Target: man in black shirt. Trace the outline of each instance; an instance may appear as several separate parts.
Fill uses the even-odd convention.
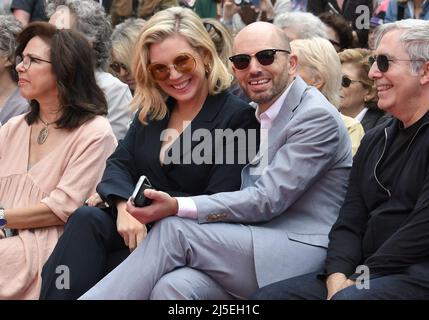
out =
[[[415,20],[404,20],[381,26],[376,39],[377,47],[369,75],[375,81],[379,98],[378,107],[394,116],[392,119],[368,132],[362,141],[353,163],[347,194],[338,218],[329,235],[330,242],[323,272],[310,274],[276,283],[259,290],[252,298],[259,299],[429,299],[429,56],[427,48],[429,44],[429,21]]]

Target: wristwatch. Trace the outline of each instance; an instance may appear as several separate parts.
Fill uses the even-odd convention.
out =
[[[7,224],[7,220],[5,218],[5,209],[2,207],[0,207],[0,229],[4,229],[5,228]]]

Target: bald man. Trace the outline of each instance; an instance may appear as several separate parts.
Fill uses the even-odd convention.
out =
[[[242,170],[242,187],[240,191],[185,198],[173,198],[165,193],[147,189],[144,194],[153,200],[152,205],[129,212],[143,223],[158,221],[139,247],[120,265],[83,296],[82,299],[245,299],[257,288],[282,279],[321,269],[325,257],[329,230],[336,219],[345,194],[349,172],[352,162],[350,141],[338,111],[314,88],[309,86],[299,77],[293,78],[298,58],[290,52],[289,42],[282,30],[269,23],[257,22],[244,28],[235,38],[232,60],[234,72],[244,92],[258,105],[256,115],[264,132],[261,136],[260,153]]]

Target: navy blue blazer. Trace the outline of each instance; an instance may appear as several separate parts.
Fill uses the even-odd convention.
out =
[[[140,122],[137,114],[124,139],[120,142],[114,153],[108,158],[105,171],[101,181],[97,187],[97,191],[103,200],[109,203],[111,207],[115,208],[113,200],[118,198],[126,200],[130,197],[137,181],[141,175],[146,175],[154,188],[168,193],[173,196],[189,196],[239,190],[241,182],[241,170],[251,159],[256,153],[259,146],[259,125],[255,116],[255,109],[240,99],[226,91],[215,96],[208,96],[202,108],[195,118],[168,150],[172,155],[172,148],[180,146],[180,163],[176,163],[178,159],[172,163],[161,165],[159,158],[162,143],[160,134],[167,128],[170,118],[169,113],[163,120],[151,120],[145,125]],[[215,129],[230,129],[234,130],[242,128],[258,138],[256,143],[240,149],[235,144],[234,149],[236,161],[232,164],[215,164],[215,156],[219,156],[222,147],[225,151],[226,141],[216,145],[215,140]],[[211,159],[210,163],[198,164],[189,156],[195,149],[200,150],[202,141],[207,138],[212,140],[212,149],[209,155]],[[184,142],[184,137],[191,136],[197,129],[207,129],[211,137],[201,138],[191,143]],[[250,155],[243,161],[238,161],[237,155],[241,152],[246,152]],[[167,102],[167,106],[171,111],[175,103],[171,97]]]

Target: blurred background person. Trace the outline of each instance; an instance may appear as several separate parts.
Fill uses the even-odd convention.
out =
[[[157,12],[171,7],[178,6],[179,4],[178,0],[139,0],[139,2],[137,10],[137,17],[142,18],[147,20],[148,19]]]
[[[292,41],[291,44],[292,53],[298,54],[298,67],[297,72],[303,79],[306,83],[315,87],[326,97],[329,102],[338,109],[340,105],[341,71],[341,64],[338,56],[333,46],[328,40],[321,38],[313,38],[309,39],[301,39]],[[342,114],[342,118],[347,129],[352,143],[352,154],[355,154],[359,146],[364,133],[362,125],[356,120]]]
[[[18,75],[15,69],[15,49],[17,45],[16,38],[22,29],[21,23],[15,19],[13,15],[0,15],[0,96],[0,126],[4,124],[12,117],[18,115],[27,111],[29,106],[27,100],[22,97],[17,86],[18,79]]]
[[[131,65],[135,51],[134,47],[145,23],[145,20],[141,19],[129,18],[115,27],[111,36],[112,44],[112,62],[109,66],[115,74],[122,82],[127,84],[132,94],[134,93],[136,85]]]
[[[231,62],[229,58],[232,54],[233,39],[231,34],[227,28],[223,24],[217,20],[209,18],[203,18],[203,23],[210,37],[214,43],[216,48],[217,53],[224,64],[231,73],[232,71],[232,66]],[[246,102],[250,102],[250,100],[243,91],[239,85],[237,79],[231,75],[233,79],[231,86],[229,90],[232,94],[239,97]]]
[[[378,98],[375,85],[373,80],[369,78],[368,74],[371,67],[368,60],[371,55],[371,51],[366,49],[348,49],[339,53],[341,63],[342,75],[341,101],[340,106],[340,112],[345,115],[353,118],[361,123],[365,132],[377,125],[389,119],[385,112],[377,107]]]
[[[347,22],[342,16],[327,12],[319,15],[319,17],[326,27],[326,31],[328,36],[328,39],[332,44],[337,52],[339,52],[345,49],[351,48],[355,46],[354,41],[353,34],[353,30]],[[367,47],[366,43],[365,45],[361,47]]]
[[[368,35],[368,26],[362,25],[366,18],[369,20],[373,12],[373,0],[309,0],[307,6],[307,11],[319,16],[321,13],[329,13],[342,18],[346,21],[347,25],[350,26],[356,35],[358,42],[356,45],[363,48],[367,47]],[[348,45],[347,47],[343,47],[343,49],[350,48]],[[368,16],[361,16],[367,13],[368,13]]]
[[[19,75],[19,85],[22,96],[31,101],[31,112],[13,118],[0,128],[0,189],[1,209],[0,226],[15,230],[16,235],[0,239],[0,299],[38,299],[41,285],[40,274],[42,267],[63,231],[63,226],[75,209],[79,207],[88,196],[93,193],[105,167],[105,162],[116,146],[116,141],[108,121],[103,117],[107,112],[107,105],[103,93],[96,84],[93,71],[94,65],[92,51],[86,39],[78,33],[67,30],[58,30],[53,26],[45,22],[36,22],[28,25],[18,37],[18,46],[16,52],[16,69]]]
[[[285,12],[287,13],[282,13],[276,16],[273,23],[284,31],[288,37],[290,41],[297,39],[307,39],[315,37],[328,38],[326,31],[326,27],[324,23],[316,16],[310,13],[304,12]]]
[[[45,12],[45,8],[46,0],[12,0],[11,10],[16,19],[20,21],[24,27],[30,22],[35,21],[47,21],[47,17]]]
[[[385,18],[386,23],[392,22],[404,19],[416,19],[429,20],[429,1],[425,0],[390,0],[386,11]]]
[[[8,15],[12,14],[11,10],[11,6],[12,0],[4,0],[0,1],[0,15]]]
[[[195,3],[194,7],[194,11],[202,18],[211,18],[216,19],[218,14],[218,5],[223,1],[221,0],[196,0]]]
[[[233,34],[235,34],[247,25],[256,21],[262,21],[273,22],[276,16],[282,13],[292,11],[292,4],[290,0],[225,0],[223,6],[223,15],[222,20],[225,25],[230,29]]]
[[[70,28],[82,33],[92,45],[96,61],[95,75],[97,83],[104,93],[108,104],[108,112],[107,117],[118,140],[124,137],[131,119],[131,114],[128,109],[132,96],[128,86],[112,75],[107,72],[110,62],[112,45],[111,38],[112,29],[109,17],[106,14],[104,9],[99,3],[92,0],[57,0],[49,4],[47,8],[50,23],[54,24],[58,28]]]

